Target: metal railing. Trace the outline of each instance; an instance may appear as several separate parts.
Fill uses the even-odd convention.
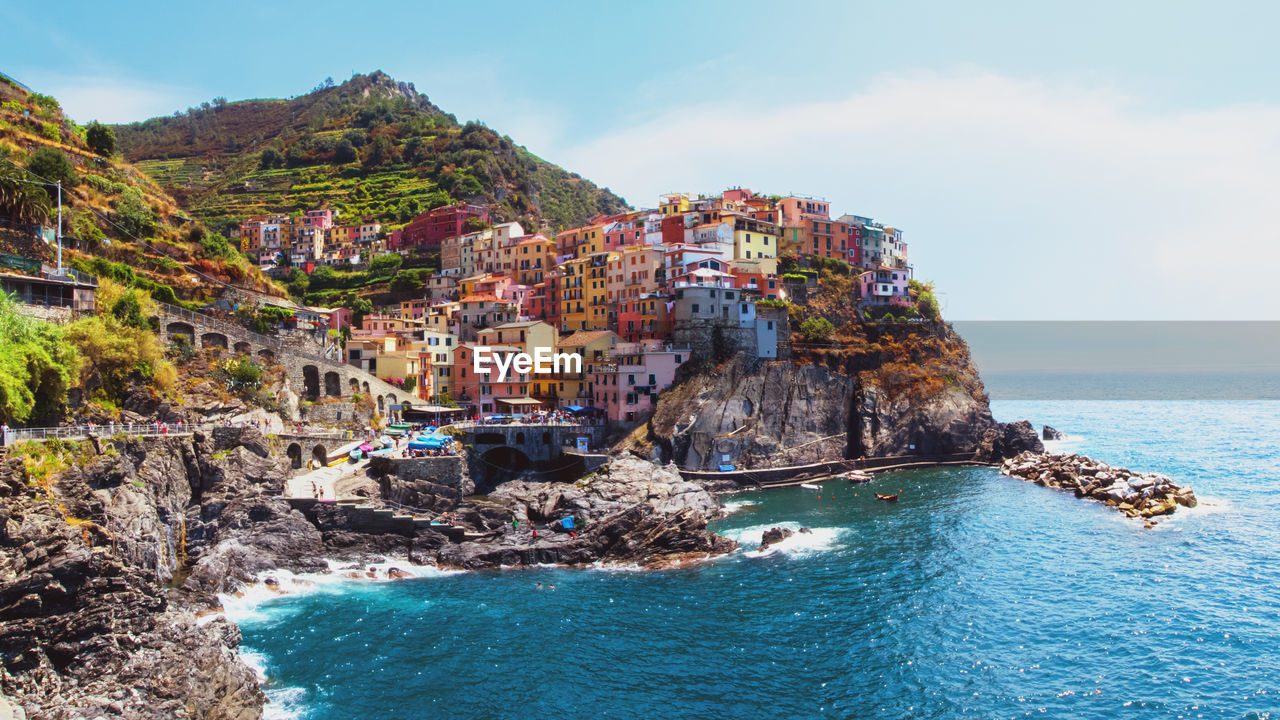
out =
[[[210,423],[191,425],[166,425],[162,423],[109,423],[100,425],[78,425],[58,427],[32,428],[11,428],[4,432],[2,441],[5,446],[24,441],[41,441],[55,439],[66,440],[85,439],[92,435],[108,438],[121,434],[132,436],[157,436],[172,435],[187,436],[198,430],[206,430],[218,426]]]

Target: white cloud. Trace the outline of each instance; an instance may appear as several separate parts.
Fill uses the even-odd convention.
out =
[[[1270,290],[1280,265],[1280,241],[1268,207],[1280,193],[1280,107],[1235,106],[1204,112],[1152,112],[1122,93],[971,73],[883,77],[865,90],[824,100],[781,100],[764,87],[754,100],[678,107],[651,121],[613,131],[555,153],[559,162],[624,194],[633,203],[652,205],[659,193],[675,190],[714,191],[736,183],[763,191],[823,194],[839,209],[871,216],[904,229],[918,277],[937,281],[950,317],[965,319],[1280,319],[1280,298]]]
[[[70,76],[33,74],[20,78],[35,90],[56,97],[67,115],[77,122],[86,123],[92,120],[109,123],[124,123],[143,120],[151,117],[168,115],[198,102],[197,98],[210,99],[196,89],[137,82],[119,77]]]

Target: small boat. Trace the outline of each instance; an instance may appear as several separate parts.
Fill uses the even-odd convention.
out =
[[[349,454],[349,458],[354,461],[357,461],[361,459],[364,453],[364,452],[361,448],[357,448],[352,450]]]
[[[815,490],[820,490],[823,488],[818,485],[807,483],[803,483],[799,486],[806,489]]]
[[[870,482],[872,478],[870,474],[859,471],[850,471],[841,476],[851,483],[863,483]]]
[[[884,494],[876,493],[876,498],[880,500],[887,501],[898,501],[898,494]]]

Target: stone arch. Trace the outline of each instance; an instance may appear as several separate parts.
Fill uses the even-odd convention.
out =
[[[360,393],[360,385],[358,380],[354,377],[349,379],[349,387],[352,394]]]
[[[318,399],[320,392],[319,369],[314,365],[307,365],[303,367],[303,374],[304,394],[306,398],[312,401]]]
[[[476,434],[474,438],[474,444],[479,445],[489,444],[492,445],[501,445],[505,444],[506,440],[505,436],[501,433],[495,432],[482,432]]]
[[[166,331],[170,336],[177,335],[184,335],[189,337],[194,344],[195,330],[191,324],[183,322],[171,322],[166,327]]]
[[[326,449],[323,444],[316,444],[312,450],[312,458],[318,462],[322,466],[327,465],[328,461],[328,454]]]
[[[301,468],[303,463],[302,452],[302,448],[300,444],[296,442],[289,444],[287,451],[287,456],[290,461],[290,466],[295,469]]]
[[[526,470],[533,464],[531,460],[522,450],[504,445],[490,449],[481,455],[481,460],[490,470],[499,472],[516,473]]]
[[[368,381],[363,381],[363,393],[366,395],[371,395],[371,389]]]
[[[377,407],[379,412],[381,413],[385,412],[385,396],[379,395],[377,398]]]
[[[249,342],[245,341],[239,341],[234,344],[233,349],[237,354],[250,355],[251,353],[251,346]]]
[[[225,334],[214,332],[206,332],[201,337],[201,346],[207,349],[211,348],[228,349],[228,340]]]
[[[258,351],[257,355],[260,361],[267,363],[275,363],[275,355],[272,350],[264,348]]]
[[[340,378],[339,374],[335,371],[327,371],[324,376],[324,383],[325,395],[333,397],[340,397],[342,393]]]

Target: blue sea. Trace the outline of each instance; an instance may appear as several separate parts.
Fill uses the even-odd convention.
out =
[[[228,606],[242,625],[245,657],[263,672],[272,717],[312,718],[708,718],[1266,718],[1280,708],[1280,405],[1273,401],[1047,401],[994,402],[997,419],[1051,424],[1071,436],[1055,446],[1137,469],[1159,471],[1194,487],[1202,502],[1147,530],[1106,507],[976,467],[884,474],[865,487],[828,482],[821,491],[790,488],[725,497],[733,512],[714,528],[743,542],[742,550],[682,570],[542,569],[447,573],[389,582],[293,579],[296,594],[262,601],[260,592]],[[778,525],[811,528],[762,553],[754,550],[764,529]],[[901,493],[897,504],[875,501],[875,491]]]

